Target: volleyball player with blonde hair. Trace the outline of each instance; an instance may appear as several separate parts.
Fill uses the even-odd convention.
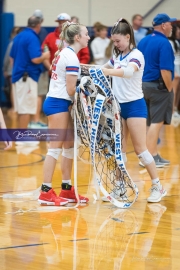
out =
[[[60,43],[59,48],[52,63],[52,74],[48,94],[43,106],[43,109],[48,118],[48,125],[49,129],[60,129],[62,138],[61,141],[51,141],[46,157],[43,170],[44,176],[44,180],[42,186],[42,190],[39,199],[40,204],[55,205],[64,205],[69,202],[76,202],[77,200],[75,193],[74,188],[71,184],[71,173],[74,153],[74,147],[73,149],[74,141],[69,137],[73,137],[73,125],[69,110],[72,103],[72,100],[76,90],[76,84],[79,73],[80,65],[77,54],[81,49],[87,47],[89,38],[87,29],[85,26],[75,23],[65,22],[63,25],[62,31],[60,35]],[[52,179],[58,157],[62,153],[61,167],[62,177],[62,189],[58,197],[52,188]],[[88,198],[79,195],[80,202],[86,203],[88,202]],[[69,46],[63,49],[64,45],[65,41]]]
[[[142,79],[144,68],[144,58],[142,53],[136,48],[133,31],[132,27],[128,21],[124,19],[119,19],[111,30],[111,37],[114,43],[114,51],[113,58],[108,63],[104,65],[103,71],[105,76],[112,76],[112,89],[119,103],[120,103],[123,128],[123,136],[122,149],[124,160],[125,162],[127,160],[126,153],[128,133],[130,134],[135,153],[146,168],[151,178],[152,182],[151,195],[147,198],[148,202],[159,202],[163,196],[165,196],[167,192],[163,188],[159,180],[154,160],[147,148],[146,143],[146,126],[147,110],[142,89]],[[111,195],[116,197],[117,192]]]

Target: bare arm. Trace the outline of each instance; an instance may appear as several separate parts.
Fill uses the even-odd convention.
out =
[[[48,51],[43,53],[42,54],[40,57],[31,59],[31,61],[35,64],[39,64],[43,62],[45,60],[50,58],[50,52]]]
[[[70,74],[66,75],[66,83],[67,91],[69,95],[69,96],[73,96],[74,95],[76,90],[77,76],[75,75],[68,75]]]
[[[48,69],[46,70],[50,70],[51,64],[49,59],[45,59],[43,62],[44,66]]]
[[[12,147],[12,142],[8,140],[10,139],[9,136],[5,136],[5,132],[4,131],[3,137],[5,137],[4,142],[6,146],[4,149],[5,150],[7,150]],[[0,129],[6,129],[6,125],[4,119],[1,109],[0,107]]]
[[[4,119],[1,109],[0,107],[0,128],[2,129],[6,129],[6,125]]]
[[[171,92],[173,88],[172,85],[172,76],[171,71],[167,70],[161,70],[161,74],[164,82],[169,92]]]
[[[123,68],[118,69],[102,68],[102,70],[105,76],[111,76],[124,77],[124,72]],[[138,70],[137,66],[133,64],[131,64],[127,65],[133,67],[134,71],[134,72]],[[107,65],[106,63],[105,65]]]

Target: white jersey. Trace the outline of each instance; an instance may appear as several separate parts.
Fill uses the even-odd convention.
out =
[[[142,83],[142,78],[144,69],[144,65],[145,63],[143,54],[137,49],[135,49],[123,57],[120,54],[117,58],[113,54],[113,58],[109,60],[108,65],[114,68],[114,69],[118,69],[122,67],[127,67],[128,63],[132,63],[137,66],[138,70],[138,71],[134,72],[132,77],[130,78],[125,78],[113,76],[112,81],[112,88],[115,95],[120,104],[121,103],[129,102],[143,98]]]
[[[106,49],[108,46],[110,42],[110,40],[109,38],[105,38],[103,39],[99,37],[96,37],[91,43],[91,48],[95,64],[98,65],[102,65],[106,63],[109,59],[106,57],[105,53]]]
[[[64,99],[68,100],[72,100],[72,97],[69,96],[66,87],[66,74],[69,74],[79,76],[80,70],[80,64],[77,56],[72,48],[68,47],[62,50],[57,57],[55,63],[53,64],[52,71],[51,79],[50,81],[49,92],[47,93],[47,97],[52,97]]]

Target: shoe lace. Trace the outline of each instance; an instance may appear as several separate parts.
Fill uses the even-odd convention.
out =
[[[152,186],[150,190],[151,194],[151,195],[155,193],[159,192],[159,190],[158,186],[154,185],[155,186]]]

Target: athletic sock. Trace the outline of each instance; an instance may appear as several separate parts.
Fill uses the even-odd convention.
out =
[[[153,185],[158,185],[159,188],[161,185],[159,179],[160,178],[155,178],[157,179],[153,179],[152,182]]]
[[[41,189],[43,192],[47,192],[52,189],[52,183],[43,183],[41,187]]]
[[[62,180],[62,184],[63,183],[71,185],[71,179],[67,180]]]
[[[67,183],[62,183],[62,190],[71,190],[71,188],[72,186]]]

